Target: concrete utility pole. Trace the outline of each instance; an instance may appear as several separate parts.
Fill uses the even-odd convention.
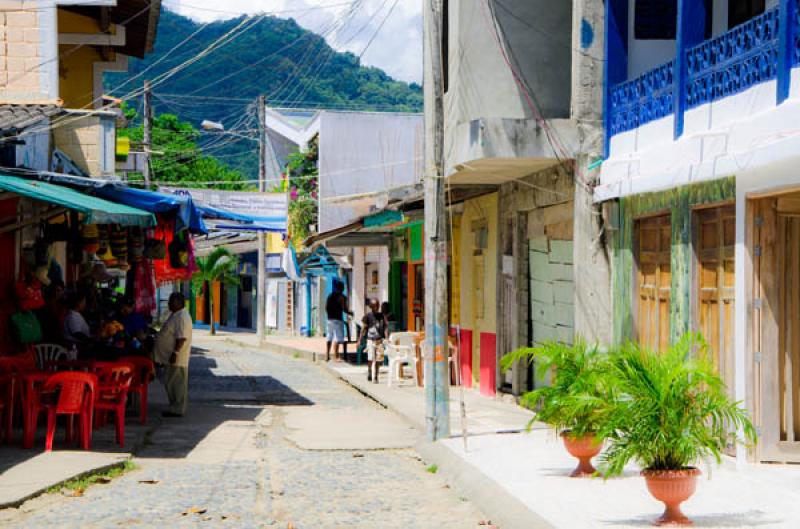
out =
[[[443,148],[444,132],[442,68],[442,0],[424,0],[424,59],[425,143],[424,201],[425,217],[425,321],[424,376],[426,400],[426,431],[428,439],[432,441],[450,436],[449,408],[449,395],[447,265],[447,218],[446,214]]]
[[[266,266],[265,245],[266,239],[264,231],[259,231],[257,237],[258,250],[257,251],[257,264],[258,268],[257,279],[257,323],[256,327],[257,331],[257,336],[259,340],[263,339],[265,331],[266,301]],[[265,96],[261,95],[257,100],[258,111],[259,143],[259,192],[263,193],[266,192],[267,135],[266,130],[266,103]]]
[[[151,181],[150,177],[151,157],[152,116],[151,93],[151,84],[149,80],[145,80],[143,91],[143,148],[145,155],[145,161],[143,169],[143,174],[145,189],[150,189]]]

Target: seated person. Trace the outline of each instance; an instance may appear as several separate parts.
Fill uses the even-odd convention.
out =
[[[120,303],[118,316],[118,320],[123,326],[127,334],[132,337],[137,337],[145,335],[148,327],[147,321],[142,314],[135,312],[133,299],[128,298],[123,298]]]
[[[91,331],[87,322],[82,314],[86,307],[86,298],[85,294],[78,292],[74,292],[68,298],[67,303],[68,311],[64,320],[63,331],[64,340],[68,346],[74,346],[81,350],[89,346],[92,339]]]

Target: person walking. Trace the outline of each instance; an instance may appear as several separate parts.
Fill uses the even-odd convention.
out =
[[[331,346],[333,343],[334,354],[334,358],[337,362],[341,361],[339,353],[340,344],[345,343],[345,314],[353,315],[348,308],[348,302],[347,298],[344,294],[344,284],[340,281],[335,279],[333,283],[333,291],[328,297],[326,301],[326,314],[327,318],[326,331],[326,361],[330,361],[330,356]]]
[[[192,322],[191,317],[185,307],[185,298],[180,292],[174,292],[169,296],[168,307],[171,313],[157,335],[155,341],[155,355],[156,361],[164,366],[162,381],[165,386],[169,401],[169,409],[161,414],[165,417],[181,417],[185,415],[188,401],[188,370],[192,339]]]
[[[369,310],[362,320],[362,327],[359,342],[366,336],[366,346],[368,365],[367,381],[372,381],[377,384],[379,380],[379,371],[384,355],[384,349],[383,342],[386,332],[386,321],[384,316],[380,311],[380,305],[377,299],[369,299]]]

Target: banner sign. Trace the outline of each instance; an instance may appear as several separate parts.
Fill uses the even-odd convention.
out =
[[[193,189],[162,187],[161,191],[166,193],[190,196],[197,205],[221,209],[248,216],[267,219],[286,218],[288,214],[288,193],[268,193]]]

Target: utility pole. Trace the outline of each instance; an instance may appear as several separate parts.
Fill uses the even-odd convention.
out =
[[[152,116],[151,93],[151,84],[149,80],[145,80],[143,91],[143,148],[145,155],[145,161],[142,173],[143,173],[145,189],[149,190],[151,183],[150,174],[152,150],[151,142],[152,132]]]
[[[445,200],[444,163],[443,154],[444,132],[442,67],[442,0],[424,0],[424,56],[425,148],[424,197],[425,223],[425,327],[424,370],[426,405],[426,434],[430,441],[450,437],[449,409],[449,394],[447,266],[447,221]]]
[[[257,255],[257,264],[258,268],[257,279],[257,323],[256,328],[259,341],[263,339],[265,332],[266,300],[266,266],[265,245],[266,239],[264,231],[259,231],[257,235],[257,242],[258,246]],[[260,95],[257,100],[259,140],[259,192],[263,193],[266,192],[266,183],[267,145],[265,96]]]

